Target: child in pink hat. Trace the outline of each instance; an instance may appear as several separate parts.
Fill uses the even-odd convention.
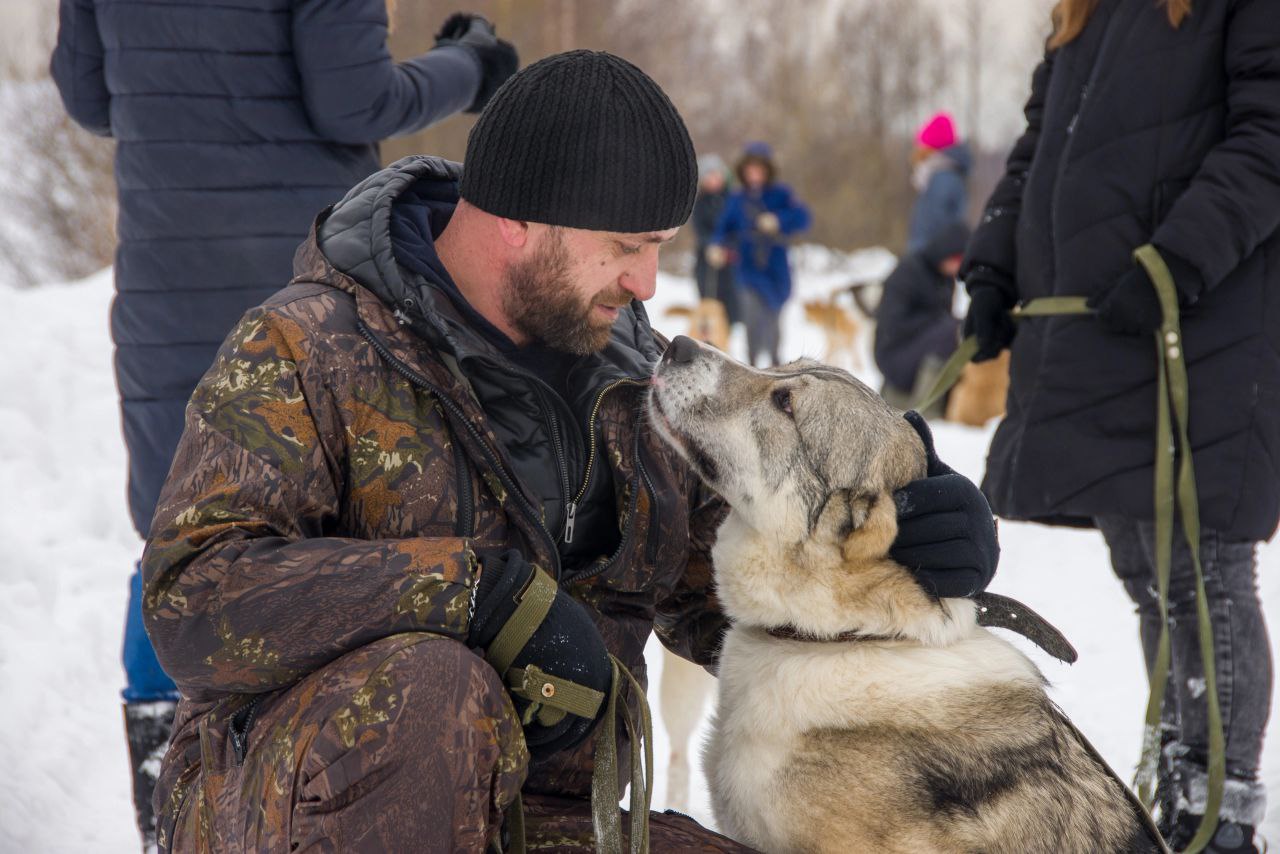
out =
[[[908,232],[907,253],[919,251],[948,226],[966,218],[968,205],[967,179],[971,162],[968,146],[959,140],[954,119],[947,111],[933,114],[919,129],[915,138],[915,147],[912,157],[912,184],[919,194],[913,207]]]

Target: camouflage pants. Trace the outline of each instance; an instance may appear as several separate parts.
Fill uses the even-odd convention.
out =
[[[434,635],[405,634],[386,638],[348,654],[265,702],[253,721],[240,762],[233,733],[243,722],[243,709],[209,712],[199,724],[199,758],[164,791],[156,790],[162,851],[365,851],[480,852],[500,837],[503,814],[524,781],[528,759],[518,719],[494,670],[460,643]],[[594,850],[589,801],[526,794],[526,835],[531,851],[582,852]],[[653,851],[748,852],[681,815],[654,813],[650,825]]]

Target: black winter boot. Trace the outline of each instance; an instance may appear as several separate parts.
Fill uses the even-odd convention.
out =
[[[1207,847],[1203,849],[1204,854],[1262,854],[1255,839],[1255,826],[1221,820]],[[1173,832],[1168,841],[1173,851],[1181,851],[1190,843],[1203,816],[1190,813],[1179,813],[1177,818]]]
[[[157,851],[156,825],[152,799],[162,759],[168,747],[177,703],[169,701],[123,703],[126,735],[128,742],[133,782],[133,795],[137,824],[142,841],[143,854]]]

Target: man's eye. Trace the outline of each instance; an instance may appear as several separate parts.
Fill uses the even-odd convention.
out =
[[[618,244],[623,255],[632,255],[639,254],[642,248],[642,247],[638,245]]]

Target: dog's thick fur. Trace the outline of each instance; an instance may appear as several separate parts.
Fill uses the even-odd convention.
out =
[[[1039,670],[1010,644],[977,625],[972,600],[931,598],[886,554],[896,534],[895,490],[925,473],[925,452],[918,434],[873,392],[843,371],[805,361],[762,372],[741,365],[708,348],[678,339],[656,369],[649,410],[655,426],[732,506],[713,548],[718,595],[733,624],[721,653],[718,707],[704,760],[720,830],[765,852],[1056,852],[1161,851],[1121,784],[1087,748],[1047,697]],[[895,639],[811,642],[774,637],[765,630],[783,626],[826,639],[851,631]]]

